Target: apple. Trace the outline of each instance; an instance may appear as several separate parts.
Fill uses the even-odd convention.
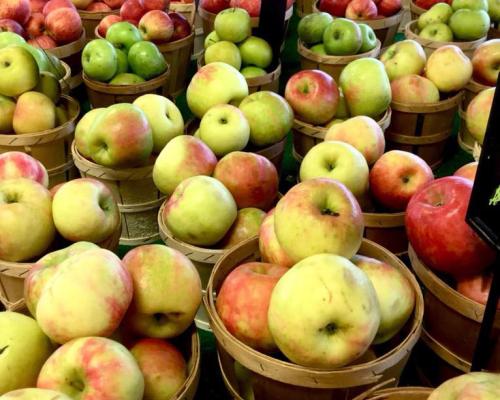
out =
[[[349,55],[358,53],[362,45],[362,39],[361,30],[357,23],[345,18],[335,18],[326,28],[323,35],[323,43],[325,50],[328,55]]]
[[[244,9],[249,13],[250,17],[259,17],[260,13],[261,5],[261,1],[259,0],[230,0],[230,7],[234,8],[237,7]]]
[[[2,245],[0,249],[0,260],[16,262],[27,261],[43,253],[53,241],[55,234],[55,229],[52,219],[52,206],[51,197],[47,189],[40,184],[30,179],[20,178],[0,180],[0,241]]]
[[[215,62],[223,62],[232,66],[238,70],[241,68],[242,60],[240,52],[238,48],[234,43],[227,41],[219,41],[208,47],[205,51],[204,58],[205,63],[208,64]]]
[[[457,283],[457,291],[466,297],[476,302],[481,304],[486,305],[490,291],[493,278],[493,274],[487,272],[485,273],[461,279]],[[497,309],[500,309],[500,301],[497,305]]]
[[[4,311],[0,313],[0,349],[2,349],[2,356],[0,359],[0,374],[3,378],[0,382],[0,398],[14,398],[3,395],[7,392],[35,385],[39,371],[46,360],[50,355],[52,351],[52,346],[48,338],[42,331],[34,319],[20,313]]]
[[[0,19],[0,32],[5,32],[5,31],[14,33],[24,37],[26,36],[26,33],[23,27],[16,21],[9,19]]]
[[[118,66],[117,55],[115,48],[111,43],[104,39],[95,39],[86,44],[82,53],[82,64],[84,73],[91,79],[103,82],[110,80],[115,75]]]
[[[488,10],[488,1],[486,0],[453,0],[451,4],[453,10],[456,11],[460,9],[479,10],[489,11]]]
[[[10,151],[5,153],[0,154],[0,180],[10,179],[25,178],[35,181],[47,188],[49,183],[47,171],[43,165],[37,160],[26,153],[15,151]]]
[[[109,8],[113,10],[118,9],[122,6],[125,0],[102,0]]]
[[[125,325],[137,334],[157,338],[170,338],[178,336],[190,326],[201,302],[201,282],[197,270],[189,259],[178,251],[163,245],[144,245],[136,248],[127,253],[123,260],[124,266],[131,275],[134,288],[134,295],[130,309],[126,317]]]
[[[345,15],[347,18],[356,20],[363,19],[374,19],[377,15],[377,7],[372,0],[352,0],[347,6]]]
[[[272,49],[268,42],[258,37],[254,36],[250,36],[239,44],[239,51],[241,54],[241,58],[244,65],[251,65],[259,67],[264,69],[270,67],[273,57]]]
[[[115,75],[113,79],[108,83],[111,85],[132,85],[146,82],[143,78],[135,74],[131,73],[120,73],[116,75]]]
[[[32,89],[37,85],[39,77],[39,71],[37,63],[31,54],[25,49],[19,46],[13,46],[0,49],[0,95],[13,97],[18,96]],[[2,34],[7,34],[7,31]]]
[[[41,389],[33,388],[28,388],[24,389],[20,389],[9,392],[0,397],[0,399],[5,400],[71,400],[71,398],[62,393],[50,390]]]
[[[204,41],[204,48],[205,50],[213,44],[214,44],[220,41],[220,39],[215,31],[211,31],[206,37]]]
[[[229,249],[246,240],[259,235],[259,231],[266,214],[263,210],[256,208],[250,207],[238,210],[237,218],[218,246],[225,249]]]
[[[88,133],[90,130],[90,128],[96,119],[98,115],[105,111],[105,108],[95,108],[84,114],[77,124],[75,130],[75,143],[79,153],[83,156],[87,158],[91,158],[91,152],[89,148],[89,138]]]
[[[0,134],[9,134],[13,132],[13,128],[12,124],[14,112],[16,105],[15,100],[8,97],[0,95]]]
[[[283,354],[294,363],[307,367],[329,369],[337,368],[350,363],[363,355],[373,341],[379,327],[381,314],[376,292],[367,275],[346,258],[332,254],[317,254],[302,260],[281,277],[272,293],[268,311],[269,329],[277,345]],[[300,303],[305,305],[306,299],[311,308],[299,307]]]
[[[268,212],[261,225],[259,232],[259,249],[261,256],[263,262],[279,265],[288,268],[292,267],[294,264],[293,260],[287,255],[277,238],[274,227],[274,217],[275,209]]]
[[[409,103],[414,104],[437,103],[440,99],[439,91],[435,84],[430,80],[420,75],[411,74],[399,77],[391,82],[392,101],[407,104]]]
[[[428,25],[419,32],[419,37],[437,42],[453,42],[453,32],[447,24],[443,23],[434,23]]]
[[[390,81],[392,81],[403,76],[413,74],[420,75],[424,70],[426,62],[426,55],[421,44],[413,40],[404,40],[393,44],[381,55],[380,59],[384,65],[385,69]]]
[[[149,11],[141,17],[138,27],[141,33],[143,40],[147,40],[159,43],[166,42],[170,40],[174,32],[174,25],[168,14],[166,12],[159,10],[153,10]]]
[[[500,62],[500,39],[493,39],[479,45],[474,51],[472,56],[473,74],[474,79],[479,82],[491,86],[495,86],[499,72],[497,66]]]
[[[486,131],[493,102],[495,91],[494,87],[482,91],[474,97],[467,107],[465,120],[467,128],[472,136],[478,143],[482,145]]]
[[[325,141],[339,141],[347,143],[351,145],[359,151],[364,157],[369,166],[373,165],[384,153],[385,143],[384,133],[376,121],[369,117],[363,116],[357,116],[334,125],[329,128],[325,136]],[[355,136],[352,132],[356,132]]]
[[[33,91],[42,93],[46,96],[55,104],[57,104],[60,98],[61,94],[61,83],[55,75],[50,72],[42,71],[40,74],[39,81],[37,85],[33,90]],[[55,109],[56,115],[56,119],[55,126],[58,126],[58,121],[57,108]],[[67,120],[65,116],[63,116],[64,122]]]
[[[145,10],[149,11],[154,10],[160,10],[164,11],[169,9],[170,1],[171,0],[142,0]]]
[[[32,39],[29,39],[27,43],[33,46],[35,46],[42,49],[50,49],[54,48],[58,46],[55,40],[53,39],[49,36],[44,34],[36,37]]]
[[[206,176],[195,176],[186,179],[179,184],[167,202],[161,217],[168,228],[176,238],[190,244],[201,246],[211,246],[220,241],[231,227],[237,216],[237,209],[236,204],[229,190],[219,180]]]
[[[234,103],[239,104],[248,94],[248,85],[245,79],[237,69],[227,64],[219,62],[215,62],[204,66],[197,71],[189,83],[186,94],[189,108],[198,118],[202,118],[205,113],[212,107],[218,104]],[[219,89],[224,86],[224,90]]]
[[[122,20],[122,18],[118,15],[112,14],[106,16],[99,22],[98,27],[98,34],[103,38],[105,38],[107,34],[109,27],[115,23],[123,21]]]
[[[45,28],[45,17],[40,13],[33,13],[28,21],[26,25],[26,31],[29,37],[32,38],[36,38],[44,34]]]
[[[73,0],[48,0],[50,1],[46,2],[42,10],[42,12],[45,17],[52,11],[61,8],[70,8],[74,10],[76,10],[76,8],[72,1]]]
[[[71,0],[77,9],[85,10],[89,5],[89,4],[93,2],[95,0]]]
[[[336,112],[339,98],[339,91],[336,82],[331,76],[320,70],[304,70],[296,73],[288,80],[285,90],[285,98],[293,109],[297,118],[305,122],[316,124],[322,124],[332,119]]]
[[[278,265],[259,262],[250,262],[239,265],[227,275],[217,295],[216,308],[218,314],[228,331],[239,340],[249,346],[265,353],[275,352],[277,348],[268,326],[268,310],[273,290],[280,279],[289,269]]]
[[[405,221],[406,229],[410,243],[418,256],[428,266],[437,271],[448,273],[457,278],[478,274],[493,262],[495,253],[473,230],[465,220],[466,213],[472,190],[472,182],[466,178],[451,176],[435,180],[426,185],[412,197],[407,207]]]
[[[168,66],[162,54],[154,43],[147,41],[141,41],[133,44],[128,53],[128,63],[132,71],[144,79],[147,80],[151,79],[162,74],[167,70]],[[115,25],[112,25],[111,29]]]
[[[323,42],[323,36],[324,32],[329,25],[333,20],[332,16],[326,12],[319,12],[310,14],[304,16],[300,21],[297,28],[297,32],[300,40],[304,43],[308,45],[318,44]]]
[[[22,134],[39,132],[51,129],[53,129],[56,125],[55,105],[50,98],[42,93],[31,91],[22,94],[17,101],[13,117],[13,129],[16,134]]]
[[[2,31],[4,32],[0,32],[0,49],[2,49],[11,45],[21,45],[27,42],[26,41],[22,36],[21,36],[16,33],[7,31]]]
[[[180,40],[187,37],[191,34],[192,29],[190,24],[188,20],[181,14],[176,12],[170,12],[168,14],[173,23],[174,29],[173,34],[170,41],[175,41]]]
[[[500,21],[500,2],[497,0],[488,0],[488,12],[492,22],[497,23]]]
[[[415,3],[418,7],[423,8],[426,10],[430,9],[432,6],[438,3],[443,2],[449,4],[453,1],[449,0],[416,0]]]
[[[31,13],[42,13],[43,8],[47,2],[49,0],[29,0]]]
[[[108,29],[106,35],[106,40],[110,42],[113,46],[119,49],[124,50],[127,54],[131,47],[135,44],[142,40],[141,31],[131,23],[124,20],[119,22],[113,23]]]
[[[119,103],[108,107],[103,113],[98,116],[96,120],[91,126],[87,134],[88,138],[88,147],[93,161],[101,165],[109,167],[128,166],[134,166],[145,162],[151,155],[153,148],[153,136],[151,127],[145,114],[140,108],[134,105],[126,103]]]
[[[447,24],[449,20],[453,13],[453,10],[450,5],[445,2],[439,2],[432,6],[432,8],[422,14],[418,18],[417,26],[420,30],[424,29],[428,25],[439,23]]]
[[[226,40],[235,43],[241,42],[251,35],[251,22],[250,17],[247,11],[241,8],[228,8],[218,13],[214,22],[214,29],[221,40]]]
[[[387,17],[391,16],[397,13],[401,10],[402,6],[401,0],[382,0],[378,3],[377,4],[378,14]]]
[[[351,0],[320,0],[319,5],[319,10],[327,12],[333,16],[340,17],[345,17],[346,9]]]
[[[247,67],[244,67],[240,70],[241,74],[246,78],[244,79],[249,79],[266,75],[267,71],[261,68],[252,66],[245,66]]]
[[[38,378],[37,387],[59,391],[73,398],[77,397],[82,400],[89,400],[93,397],[102,398],[115,398],[123,400],[142,400],[144,391],[144,378],[132,354],[121,344],[112,340],[101,337],[84,337],[69,342],[57,349],[47,361],[43,367]]]
[[[128,59],[127,55],[124,51],[119,49],[115,49],[117,57],[117,68],[115,77],[120,74],[127,73],[128,69]]]
[[[211,176],[214,170],[217,160],[214,154],[206,144],[197,138],[187,135],[181,135],[171,139],[160,153],[155,162],[153,170],[153,180],[157,188],[164,194],[171,195],[180,182],[192,176],[203,175]]]
[[[372,27],[366,24],[358,24],[359,27],[361,32],[361,38],[362,42],[361,46],[359,50],[359,53],[364,53],[373,50],[377,45],[377,38],[374,31]]]
[[[450,18],[449,25],[456,39],[467,41],[477,40],[483,37],[485,37],[488,32],[491,22],[487,11],[483,10],[479,10],[459,9],[453,13],[453,14]]]
[[[279,182],[278,173],[274,165],[266,157],[253,153],[236,151],[228,154],[219,161],[214,170],[213,177],[221,181],[224,185],[231,193],[239,209],[243,208],[252,207],[258,208],[264,210],[269,210],[274,203],[278,195],[278,184]]]
[[[288,256],[295,262],[318,253],[332,253],[351,258],[358,250],[361,243],[364,227],[362,212],[359,205],[354,196],[343,184],[336,180],[328,178],[317,178],[302,182],[290,189],[278,203],[274,215],[275,221],[274,226],[277,239]]]
[[[83,30],[81,19],[77,11],[67,8],[61,8],[52,11],[45,17],[45,24],[48,35],[52,37],[58,44],[66,44],[78,40],[82,34]]]
[[[102,2],[93,2],[95,3],[91,3],[86,9],[86,11],[95,12],[108,12],[113,10],[106,4]]]
[[[484,399],[486,400],[498,398],[500,391],[500,382],[498,378],[498,373],[480,372],[472,372],[449,379],[433,390],[428,399],[429,400],[457,400],[471,398]]]
[[[464,165],[457,170],[455,171],[454,176],[458,176],[469,179],[473,182],[474,182],[477,170],[478,164],[478,162],[471,162],[469,163]]]
[[[305,181],[317,178],[329,178],[336,179],[347,187],[357,199],[361,199],[366,193],[368,189],[368,178],[369,170],[367,162],[363,155],[353,146],[345,142],[331,140],[327,140],[316,145],[306,154],[300,166],[300,180]]]
[[[174,398],[177,391],[183,386],[187,379],[187,365],[181,352],[173,345],[163,340],[147,338],[141,339],[133,345],[130,351],[135,358],[144,377],[144,398],[149,399],[169,399]]]
[[[137,25],[142,16],[147,12],[144,7],[143,0],[126,0],[122,5],[120,9],[120,16],[123,21],[127,21],[135,25]]]
[[[209,12],[216,14],[225,9],[230,7],[230,0],[200,0],[199,7],[200,7]]]
[[[0,9],[0,19],[10,19],[18,22],[19,24],[24,25],[30,17],[30,5],[29,0],[3,0]]]
[[[339,80],[349,111],[352,116],[365,115],[377,120],[389,107],[391,100],[391,92],[389,79],[382,62],[373,58],[363,58],[352,61],[342,71]]]
[[[256,146],[264,146],[276,143],[284,139],[292,127],[294,115],[292,109],[286,100],[276,93],[269,91],[259,91],[249,95],[243,99],[239,106],[250,126],[250,142]]]

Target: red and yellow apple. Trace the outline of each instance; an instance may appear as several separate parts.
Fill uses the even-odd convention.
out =
[[[47,188],[49,183],[47,171],[43,165],[37,160],[26,153],[16,151],[6,152],[7,153],[0,154],[0,180],[20,178],[25,178],[33,180]]]
[[[235,221],[224,237],[218,245],[218,247],[228,249],[246,240],[258,235],[261,226],[266,215],[264,211],[257,208],[248,207],[250,208],[243,208],[239,210]]]

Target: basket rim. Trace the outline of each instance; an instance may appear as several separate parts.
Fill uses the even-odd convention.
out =
[[[413,0],[410,0],[410,10],[414,12],[416,14],[420,13],[421,14],[427,11],[429,11],[428,10],[421,7],[415,4]]]
[[[191,360],[194,361],[187,377],[183,384],[172,396],[172,400],[181,399],[191,399],[189,391],[193,390],[195,393],[198,385],[200,375],[201,355],[201,350],[200,339],[194,322],[187,331],[190,331],[191,339],[190,343],[191,351]]]
[[[50,53],[59,58],[63,59],[68,56],[68,51],[74,51],[69,54],[75,54],[82,50],[85,46],[86,42],[86,33],[84,28],[82,26],[82,33],[78,39],[72,42],[53,48],[44,50]],[[74,48],[76,45],[76,51]]]
[[[439,101],[435,103],[404,103],[395,101],[391,101],[391,108],[396,111],[408,112],[417,113],[436,113],[451,109],[460,105],[463,95],[463,90],[460,90],[451,97]]]
[[[209,20],[211,21],[215,20],[215,18],[217,14],[215,13],[210,12],[204,9],[203,7],[199,6],[198,8],[197,6],[197,11],[201,18],[205,20]],[[294,10],[293,3],[292,4],[285,12],[285,21],[286,21],[290,20],[293,15],[293,8]],[[251,23],[252,28],[258,27],[259,22],[260,18],[258,17],[250,17]]]
[[[300,56],[318,63],[330,65],[346,65],[351,62],[357,59],[370,57],[375,58],[380,54],[381,46],[382,45],[380,40],[376,38],[376,46],[372,50],[362,53],[351,55],[322,55],[315,53],[305,46],[305,45],[299,38],[297,41],[297,50]]]
[[[405,217],[406,213],[403,211],[401,212],[387,213],[367,212],[363,212],[365,228],[371,228],[375,227],[384,228],[405,227]],[[384,226],[379,222],[384,221]]]
[[[383,389],[369,390],[355,397],[353,400],[388,400],[385,396],[393,394],[416,394],[429,395],[433,392],[433,388],[423,387],[410,386],[406,387],[399,387]]]
[[[475,94],[477,94],[482,91],[485,90],[495,87],[495,86],[486,85],[481,83],[477,81],[472,77],[465,87],[465,89]]]
[[[116,14],[114,15],[119,15],[120,11],[120,8],[116,9],[112,9],[111,11],[90,11],[77,9],[77,10],[80,15],[82,19],[93,20],[101,19],[105,17],[106,16]],[[93,17],[99,17],[97,18],[91,18]]]

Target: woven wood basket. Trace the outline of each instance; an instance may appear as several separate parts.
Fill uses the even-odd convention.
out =
[[[325,56],[315,53],[309,49],[298,39],[297,50],[300,56],[301,68],[302,70],[313,69],[318,69],[325,72],[335,79],[336,82],[339,82],[340,74],[347,64],[357,59],[370,57],[374,58],[379,56],[381,45],[380,40],[377,40],[377,46],[371,51],[354,55],[340,56]]]
[[[92,177],[106,184],[114,194],[120,210],[122,222],[122,230],[119,244],[133,246],[137,246],[154,242],[160,239],[157,222],[157,213],[165,197],[155,186],[152,178],[153,162],[145,166],[133,168],[112,169],[101,166],[83,157],[78,151],[74,142],[71,148],[76,166],[82,177]]]
[[[425,9],[416,5],[413,1],[410,1],[410,5],[411,19],[413,20],[417,20],[421,14],[429,10],[427,10]]]
[[[85,30],[83,30],[81,37],[77,40],[68,44],[54,48],[45,50],[47,52],[55,56],[62,61],[63,61],[71,68],[71,78],[67,81],[71,89],[74,89],[82,83],[82,73],[81,54],[86,42]]]
[[[420,335],[423,313],[423,298],[417,282],[413,275],[397,257],[382,247],[368,240],[364,240],[360,250],[360,254],[373,257],[389,263],[405,274],[415,290],[416,304],[413,315],[392,345],[388,346],[378,354],[375,348],[375,359],[359,364],[332,370],[312,369],[277,359],[261,353],[245,345],[229,333],[216,312],[215,297],[225,278],[234,268],[243,263],[260,259],[258,239],[254,237],[229,251],[220,258],[213,271],[203,300],[208,311],[212,328],[216,338],[222,371],[233,388],[238,388],[238,382],[235,375],[234,366],[235,360],[252,372],[250,382],[256,400],[288,399],[303,400],[309,399],[322,400],[341,400],[350,399],[377,384],[389,380],[397,383],[410,354]]]
[[[391,123],[385,132],[386,142],[386,146],[388,150],[397,149],[407,151],[416,154],[422,158],[434,169],[442,163],[447,142],[453,131],[453,122],[462,98],[462,91],[451,97],[436,103],[422,104],[401,103],[393,101],[391,104],[392,112]]]
[[[60,183],[65,182],[74,178],[78,175],[73,163],[70,147],[73,140],[76,121],[79,115],[80,109],[79,104],[73,98],[63,94],[59,104],[65,107],[69,116],[69,120],[62,125],[53,129],[35,133],[18,135],[14,134],[0,134],[0,154],[11,151],[20,151],[28,154],[40,161],[47,170],[49,178],[49,187],[52,187]]]
[[[405,227],[405,212],[389,213],[363,212],[365,228],[364,233],[364,237],[384,247],[399,257],[401,257],[407,254],[408,244],[408,240]]]
[[[119,15],[120,11],[119,8],[115,10],[109,11],[91,12],[83,10],[77,10],[80,15],[82,22],[86,35],[87,41],[90,41],[98,37],[95,33],[100,22],[104,18],[109,15]]]
[[[182,353],[187,365],[187,378],[184,383],[171,398],[173,400],[194,400],[199,383],[201,362],[200,358],[201,356],[200,340],[194,323],[190,328],[179,337],[171,340]]]
[[[68,95],[71,89],[70,85],[71,73],[71,69],[68,64],[62,61],[60,61],[65,71],[64,75],[59,81],[61,89],[61,93],[64,94]]]
[[[297,0],[295,4],[296,10],[299,17],[301,18],[306,15],[309,14],[313,13],[313,8],[314,0]]]

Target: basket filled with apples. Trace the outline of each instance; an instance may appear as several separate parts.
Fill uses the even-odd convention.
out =
[[[413,270],[423,285],[425,305],[424,328],[425,334],[423,338],[426,346],[447,364],[449,368],[454,367],[457,373],[469,371],[492,280],[492,270],[495,258],[495,251],[476,234],[474,230],[466,223],[465,218],[473,184],[477,163],[472,163],[457,171],[454,176],[440,178],[423,187],[409,202],[406,214],[406,227],[410,243],[409,254]],[[494,333],[489,350],[490,357],[483,369],[491,371],[500,371],[500,338]],[[500,318],[498,314],[493,324],[493,331],[497,333],[500,328]]]
[[[404,12],[400,0],[383,0],[375,2],[371,0],[318,0],[313,7],[313,12],[326,12],[330,14],[335,18],[346,18],[370,26],[381,43],[383,49],[393,43],[403,17]]]
[[[297,46],[301,61],[301,70],[315,69],[324,71],[338,81],[341,73],[347,64],[359,58],[375,57],[379,55],[381,43],[376,37],[372,28],[365,24],[358,24],[353,21],[343,18],[334,18],[326,12],[320,12],[307,15],[299,21],[298,30],[299,41]]]
[[[418,283],[406,266],[397,257],[381,246],[362,238],[363,220],[360,208],[352,193],[341,183],[333,179],[321,178],[299,183],[279,200],[264,231],[263,226],[259,237],[245,241],[222,256],[213,270],[204,298],[218,346],[220,366],[233,390],[243,398],[243,392],[253,392],[255,399],[307,398],[351,398],[372,386],[388,380],[397,381],[420,334],[423,311],[423,299]],[[403,300],[397,308],[391,308],[390,303]],[[235,368],[245,371],[245,379]],[[349,296],[342,295],[348,289]]]

